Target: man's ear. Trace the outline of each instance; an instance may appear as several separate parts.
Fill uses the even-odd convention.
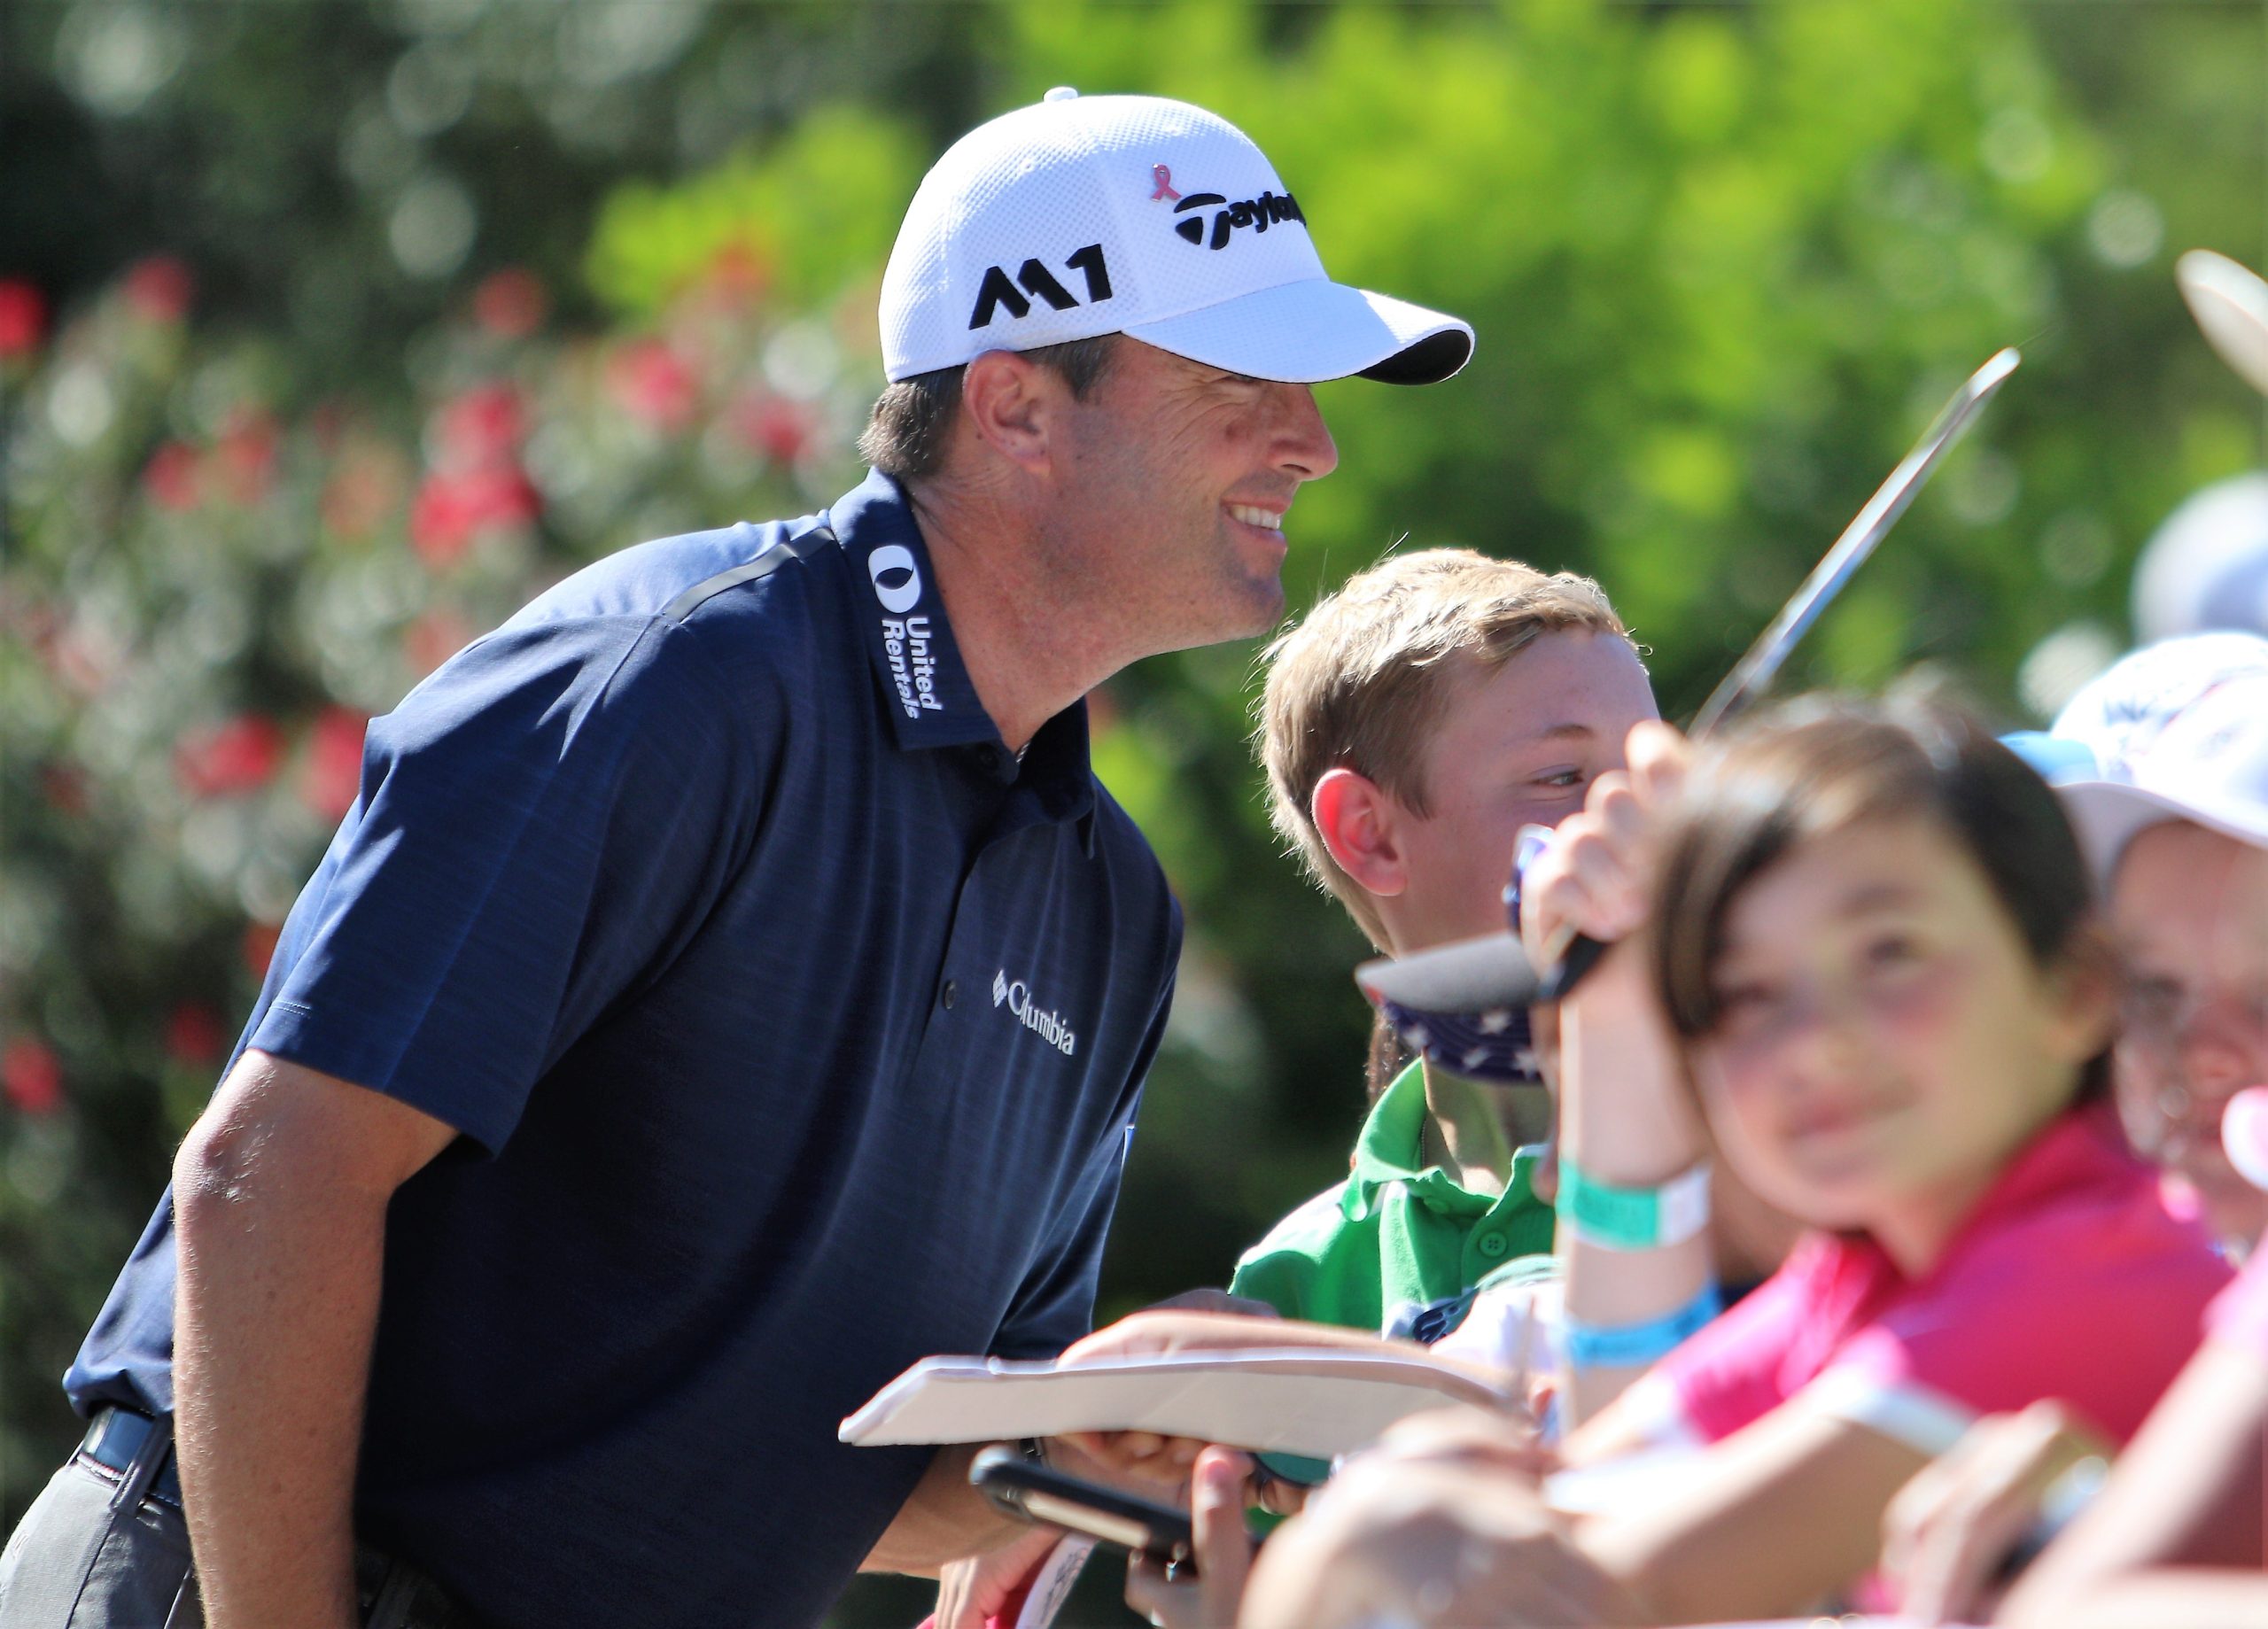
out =
[[[1035,474],[1044,472],[1050,462],[1052,437],[1061,405],[1068,399],[1068,387],[1058,374],[1014,352],[986,351],[966,365],[962,384],[962,419],[967,430],[1014,463]]]
[[[1384,789],[1358,772],[1341,766],[1328,770],[1317,782],[1310,799],[1310,813],[1330,857],[1350,879],[1371,894],[1391,897],[1403,893],[1408,886],[1407,870],[1398,845],[1399,807]]]

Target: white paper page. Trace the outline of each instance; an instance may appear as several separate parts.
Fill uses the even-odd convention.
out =
[[[1324,1459],[1367,1446],[1390,1425],[1410,1414],[1455,1404],[1502,1408],[1509,1400],[1477,1380],[1418,1358],[1309,1349],[1187,1354],[1172,1357],[1119,1360],[1060,1369],[1050,1363],[934,1357],[915,1365],[841,1425],[841,1439],[859,1446],[990,1441],[1086,1431],[1139,1430]]]

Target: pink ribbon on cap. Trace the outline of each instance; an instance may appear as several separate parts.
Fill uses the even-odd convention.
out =
[[[1150,202],[1163,199],[1178,200],[1183,195],[1172,187],[1169,167],[1161,162],[1153,166],[1154,189],[1150,197]]]

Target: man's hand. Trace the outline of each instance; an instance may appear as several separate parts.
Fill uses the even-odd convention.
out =
[[[454,1139],[454,1129],[395,1098],[257,1051],[247,1051],[229,1074],[180,1149],[173,1171],[178,1273],[175,1351],[176,1439],[206,1621],[214,1629],[266,1629],[274,1625],[351,1626],[355,1621],[352,1502],[370,1347],[377,1314],[387,1206],[396,1189]]]
[[[1225,1315],[1260,1319],[1277,1319],[1281,1316],[1274,1307],[1255,1298],[1235,1294],[1226,1290],[1207,1286],[1191,1289],[1163,1299],[1144,1308],[1143,1312],[1196,1312]]]
[[[1169,1301],[1157,1308],[1135,1313],[1087,1336],[1067,1349],[1058,1361],[1062,1366],[1131,1357],[1171,1355],[1182,1352],[1279,1347],[1309,1343],[1301,1333],[1316,1326],[1286,1323],[1270,1312],[1266,1317],[1219,1310],[1178,1311]],[[1076,1432],[1064,1440],[1118,1474],[1178,1485],[1206,1445],[1193,1439],[1164,1437],[1150,1431]],[[1208,1298],[1222,1292],[1202,1292]]]

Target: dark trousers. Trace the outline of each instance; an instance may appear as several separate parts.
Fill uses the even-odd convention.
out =
[[[0,1629],[203,1629],[204,1620],[186,1528],[178,1502],[155,1489],[177,1485],[176,1478],[159,1476],[170,1450],[169,1431],[151,1436],[149,1450],[122,1471],[100,1463],[82,1450],[56,1473],[0,1554]],[[358,1590],[365,1629],[482,1629],[481,1625],[415,1568],[362,1545],[356,1554]]]

